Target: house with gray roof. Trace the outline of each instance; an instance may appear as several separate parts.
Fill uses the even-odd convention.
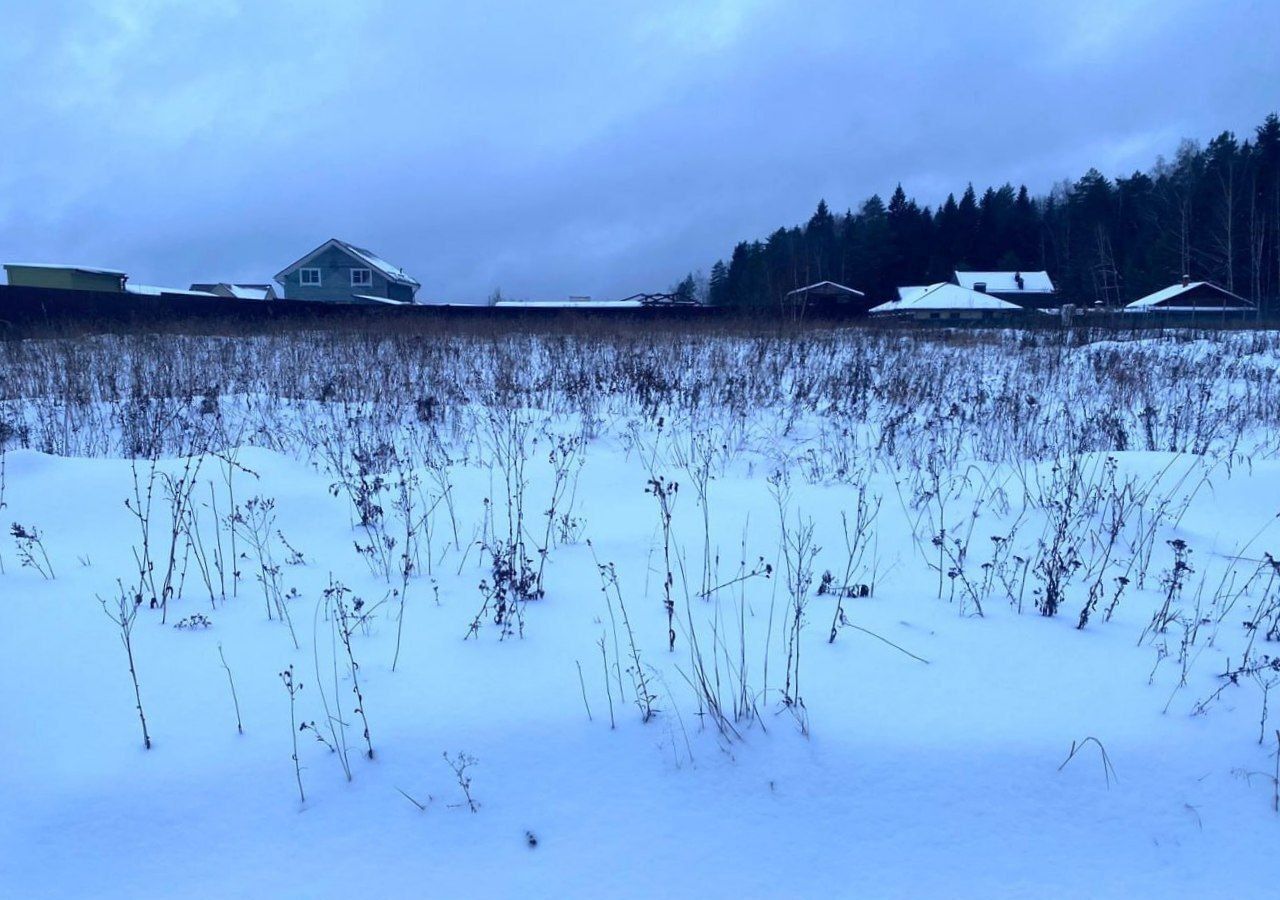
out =
[[[400,269],[372,252],[335,238],[319,246],[278,273],[274,279],[282,286],[285,299],[343,303],[368,303],[413,304],[420,283]]]

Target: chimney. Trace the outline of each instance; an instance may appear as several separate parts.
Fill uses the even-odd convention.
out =
[[[1190,278],[1188,274],[1183,274],[1181,283],[1184,288],[1189,286],[1190,282]]]
[[[1023,290],[1025,286],[1023,277],[1019,271],[1014,273],[1014,279],[1018,290]]]
[[[974,290],[979,293],[987,293],[987,282],[975,282],[974,286]]]

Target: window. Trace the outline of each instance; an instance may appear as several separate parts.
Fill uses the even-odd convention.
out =
[[[300,271],[300,284],[304,286],[321,286],[321,270],[318,268],[302,268]]]
[[[370,269],[364,268],[354,268],[350,270],[351,286],[370,286],[372,283],[372,274]]]

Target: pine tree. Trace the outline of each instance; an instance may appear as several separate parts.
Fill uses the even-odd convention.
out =
[[[710,305],[719,306],[729,305],[731,301],[728,290],[729,284],[729,275],[728,268],[723,260],[718,260],[711,268],[708,291],[708,301]]]
[[[777,311],[789,290],[825,279],[855,287],[877,299],[894,297],[896,286],[944,281],[956,270],[1050,270],[1065,302],[1117,304],[1161,288],[1183,275],[1213,279],[1268,306],[1280,293],[1280,116],[1271,114],[1244,143],[1227,131],[1215,137],[1203,151],[1194,141],[1183,141],[1172,161],[1158,159],[1152,169],[1112,180],[1093,168],[1076,180],[1059,182],[1042,198],[1009,183],[977,192],[970,183],[958,199],[951,193],[935,213],[916,203],[899,183],[886,204],[877,194],[838,218],[823,199],[803,227],[778,228],[764,241],[739,242],[729,261],[715,264],[705,291],[713,303]],[[691,290],[700,296],[704,289],[695,277]]]

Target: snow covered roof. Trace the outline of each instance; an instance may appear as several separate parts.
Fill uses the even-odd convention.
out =
[[[967,272],[956,271],[955,276],[957,285],[973,290],[976,284],[984,283],[988,293],[1054,293],[1055,287],[1045,271],[1032,272]],[[1021,276],[1023,283],[1020,288],[1016,279]]]
[[[227,284],[226,287],[235,299],[265,300],[273,296],[274,292],[270,285],[248,284]]]
[[[538,301],[516,300],[502,300],[492,305],[497,307],[508,308],[578,309],[585,308],[591,309],[614,308],[640,308],[644,304],[638,300],[570,300]]]
[[[843,292],[860,297],[865,296],[864,292],[830,281],[822,281],[817,283],[796,289],[787,293],[787,297],[820,289],[827,291],[834,291]]]
[[[1190,298],[1184,305],[1175,305],[1168,303],[1184,294],[1206,286],[1221,295],[1224,300],[1231,299],[1238,301],[1240,305],[1252,307],[1252,303],[1225,289],[1206,281],[1197,281],[1184,284],[1178,283],[1134,301],[1125,307],[1125,312],[1142,312],[1157,307],[1172,311],[1187,311],[1199,309],[1221,309],[1224,304],[1199,301]]]
[[[920,311],[1020,311],[1022,307],[995,297],[945,282],[941,282],[924,288],[908,297],[878,305],[870,310],[870,314],[881,314],[910,313]]]
[[[9,263],[4,265],[4,269],[18,268],[60,270],[67,270],[90,274],[127,277],[126,273],[116,270],[96,267],[66,264],[32,263]]]
[[[353,298],[357,300],[395,306],[409,306],[415,304],[405,301],[396,300],[386,297],[371,295],[352,294]]]
[[[211,298],[217,296],[209,292],[131,283],[125,285],[125,291],[133,294],[150,296],[171,295],[179,295]]]
[[[372,252],[333,237],[284,269],[274,277],[280,282],[287,274],[300,267],[322,252],[332,247],[336,247],[371,268],[377,270],[385,277],[394,282],[420,288],[420,283],[405,273],[403,269],[388,262]]]
[[[902,286],[897,288],[898,300],[906,300],[928,289],[929,286]]]
[[[276,296],[272,285],[266,284],[224,283],[194,283],[190,285],[190,290],[196,292],[209,293],[233,299],[250,300],[271,300]]]

